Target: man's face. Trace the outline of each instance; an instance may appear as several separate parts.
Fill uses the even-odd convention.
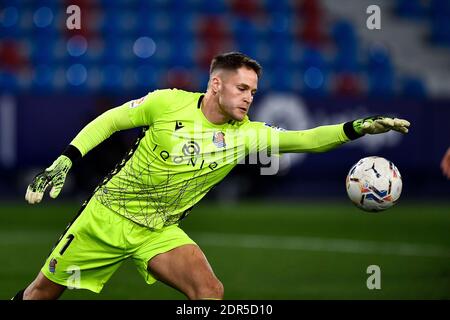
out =
[[[242,121],[247,113],[252,102],[254,94],[256,93],[257,87],[258,77],[255,71],[246,67],[241,67],[235,71],[223,70],[218,75],[218,81],[216,86],[218,97],[218,103],[220,110],[220,112],[230,119],[238,121]]]

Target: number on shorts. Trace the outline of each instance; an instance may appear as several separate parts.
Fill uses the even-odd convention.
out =
[[[74,235],[73,234],[69,234],[67,237],[67,240],[66,244],[62,247],[60,251],[60,255],[63,255],[66,250],[74,238]]]

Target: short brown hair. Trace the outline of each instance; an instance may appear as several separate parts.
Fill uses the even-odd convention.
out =
[[[217,55],[212,59],[210,67],[210,75],[217,69],[236,70],[244,66],[255,71],[259,78],[262,72],[262,67],[256,60],[252,59],[244,54],[239,52],[230,52]]]

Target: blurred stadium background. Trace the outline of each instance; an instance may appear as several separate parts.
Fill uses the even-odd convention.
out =
[[[450,143],[450,2],[446,0],[223,0],[19,1],[3,0],[0,5],[0,196],[0,299],[8,299],[34,278],[58,236],[99,181],[125,153],[138,133],[132,130],[115,134],[88,155],[71,172],[59,200],[48,200],[36,206],[26,206],[23,199],[27,185],[35,174],[50,164],[83,126],[102,112],[158,88],[174,87],[195,91],[205,91],[210,58],[221,51],[241,51],[257,59],[265,69],[249,116],[288,129],[305,129],[320,125],[342,122],[373,114],[388,114],[412,121],[411,132],[406,137],[396,133],[364,138],[325,154],[283,155],[280,173],[274,176],[261,176],[257,165],[241,165],[200,204],[183,224],[185,229],[203,248],[217,274],[223,280],[227,299],[450,299],[450,183],[440,172],[439,163]],[[385,213],[371,215],[360,212],[347,200],[344,185],[345,177],[351,165],[361,158],[370,155],[379,155],[394,161],[403,176],[404,189],[400,204]],[[183,299],[182,295],[160,283],[148,288],[131,265],[126,262],[100,295],[72,290],[64,294],[64,299]],[[368,265],[381,266],[382,290],[369,290],[366,286]],[[375,4],[381,8],[381,30],[368,30],[366,7]],[[81,8],[81,29],[68,30],[66,23],[70,4]]]

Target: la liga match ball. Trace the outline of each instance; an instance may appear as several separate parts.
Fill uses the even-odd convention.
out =
[[[391,207],[397,203],[400,197],[402,190],[402,178],[400,173],[396,166],[390,161],[382,157],[374,156],[370,156],[362,159],[352,166],[346,178],[346,188],[348,196],[353,203],[359,208],[365,211],[372,212],[377,212],[385,210]]]

